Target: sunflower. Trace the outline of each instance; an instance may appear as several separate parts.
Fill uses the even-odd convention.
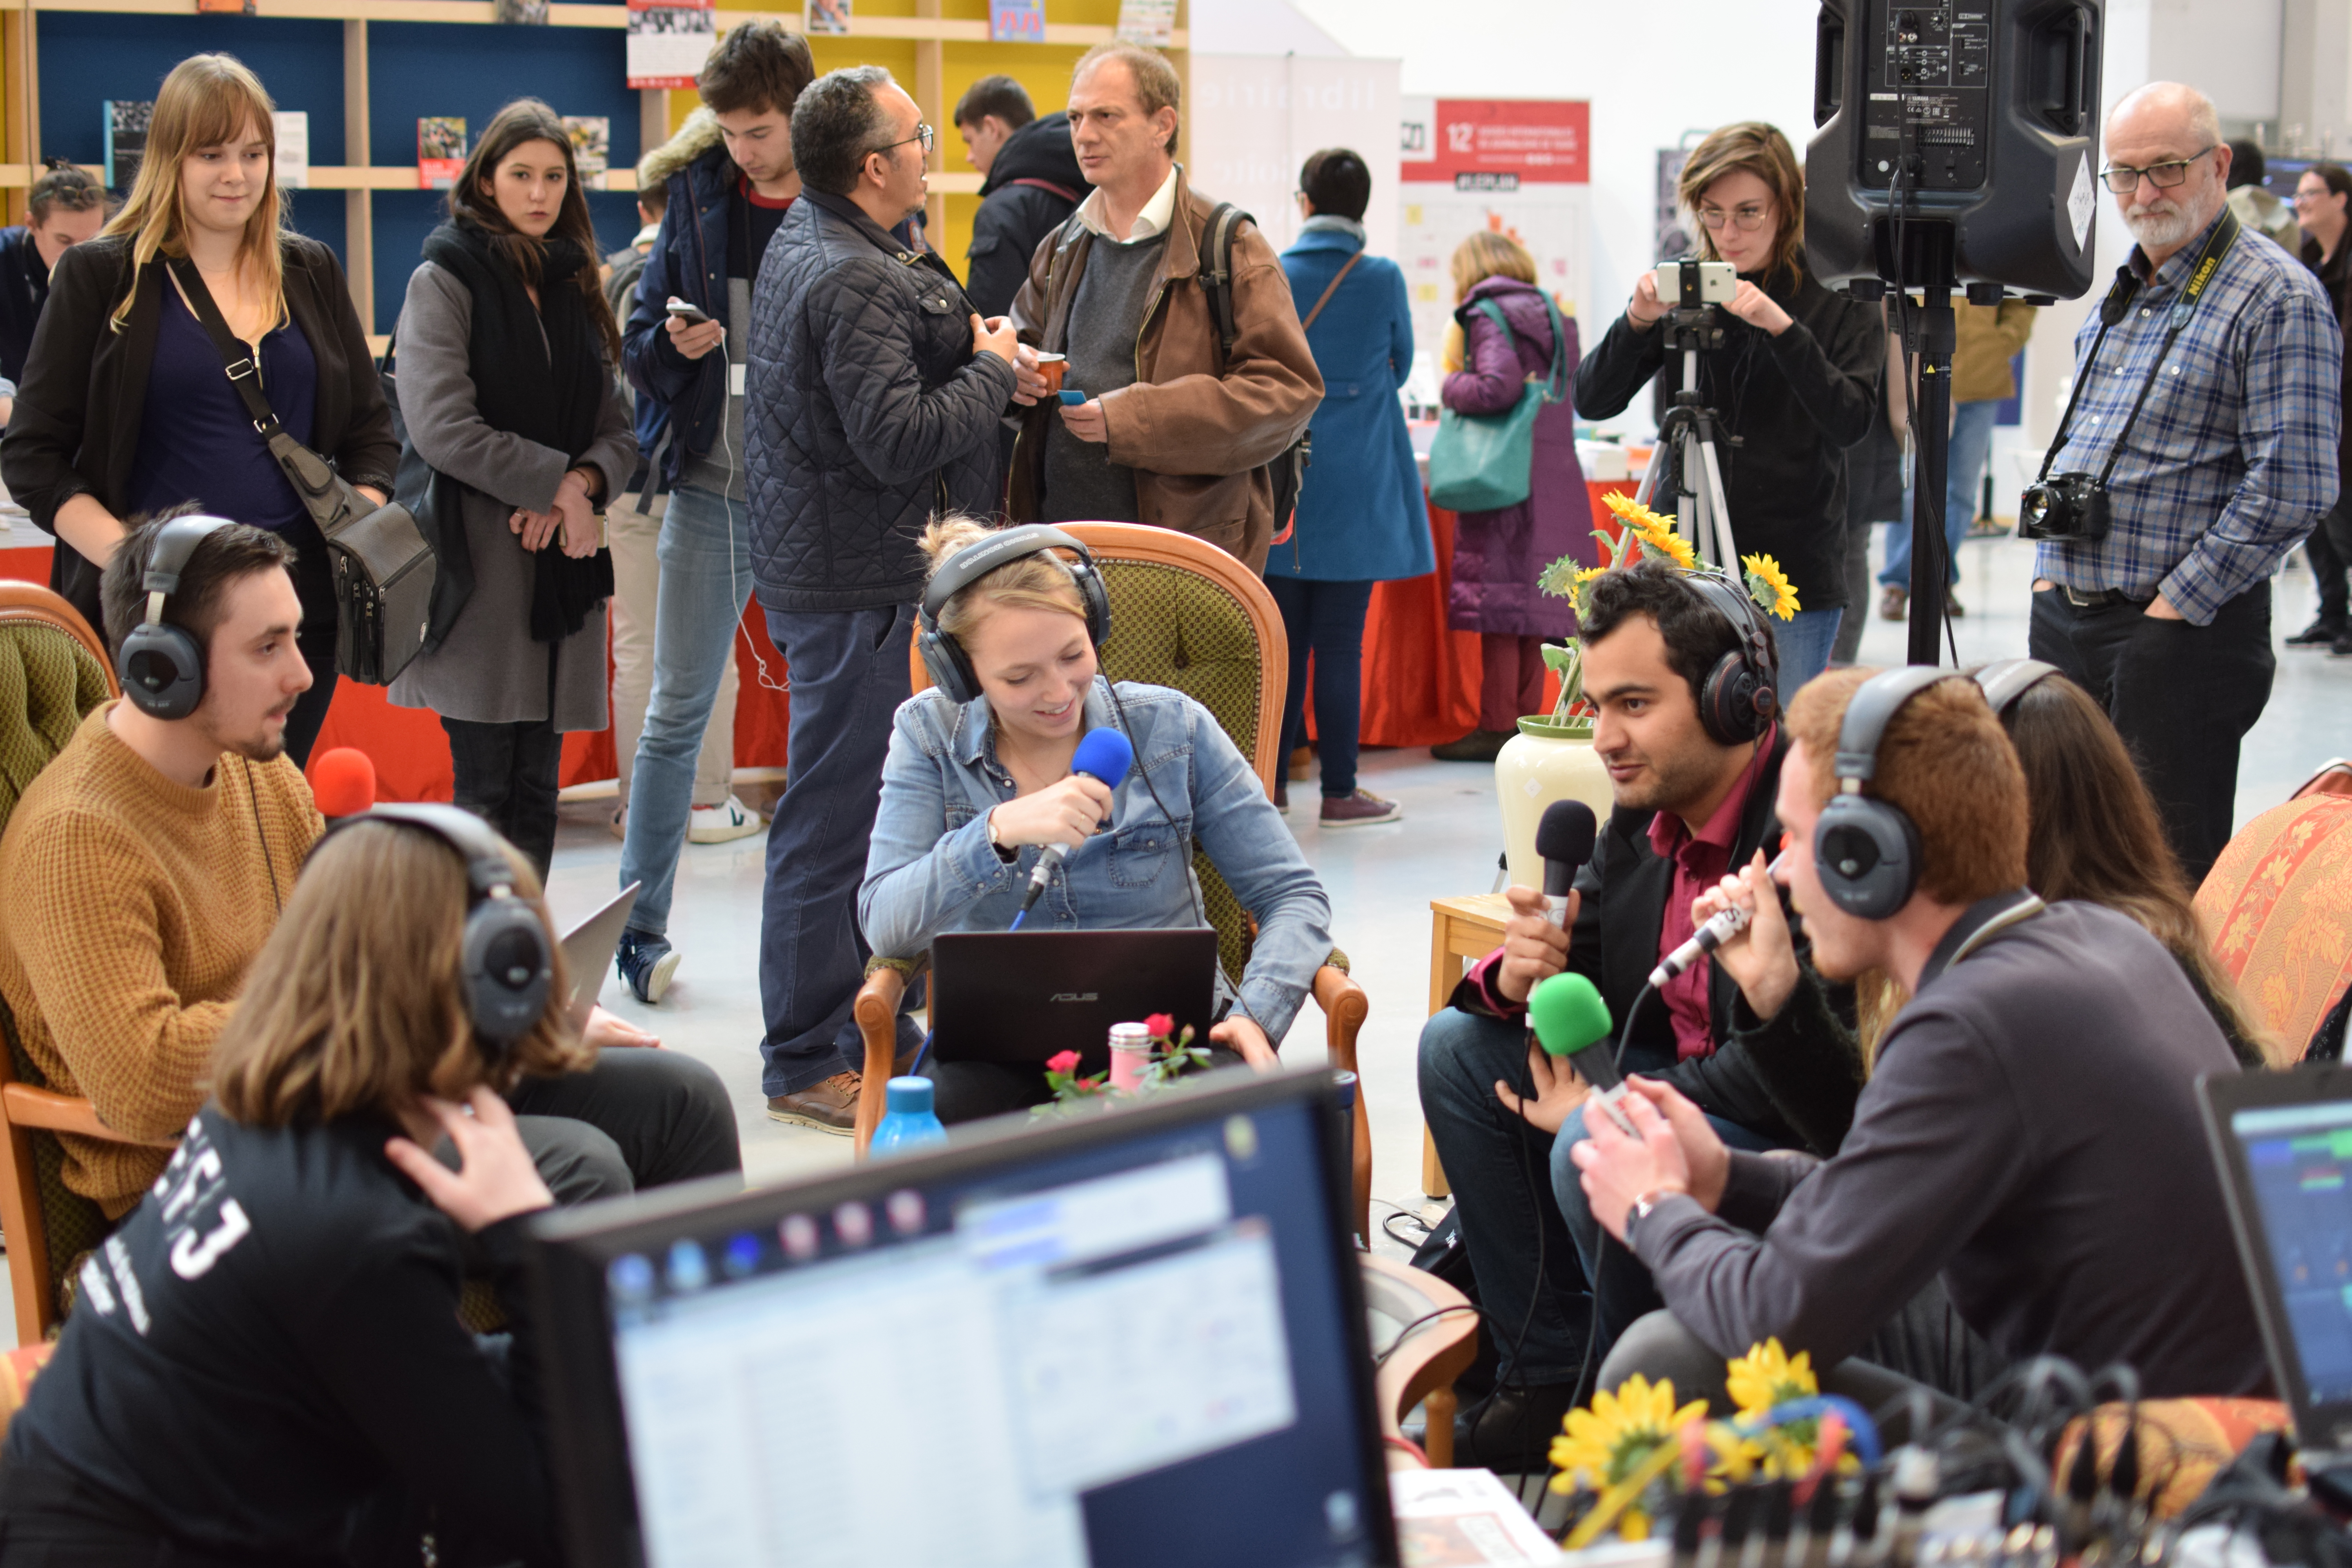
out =
[[[1639,541],[1644,554],[1661,558],[1684,570],[1693,569],[1697,562],[1695,550],[1676,531],[1676,520],[1664,516],[1618,492],[1610,492],[1603,500]]]
[[[1775,1336],[1727,1364],[1727,1389],[1742,1416],[1759,1415],[1782,1404],[1819,1394],[1818,1381],[1811,1367],[1809,1351],[1790,1358]]]
[[[1775,558],[1769,554],[1753,554],[1742,558],[1747,591],[1763,609],[1785,621],[1790,621],[1801,607],[1796,592]]]
[[[1566,1492],[1580,1483],[1596,1490],[1622,1482],[1661,1446],[1675,1442],[1681,1426],[1705,1415],[1708,1405],[1702,1399],[1676,1407],[1671,1380],[1652,1384],[1637,1373],[1613,1393],[1597,1392],[1589,1409],[1572,1410],[1565,1419],[1563,1435],[1553,1437],[1549,1458],[1562,1474],[1553,1479],[1554,1489]]]

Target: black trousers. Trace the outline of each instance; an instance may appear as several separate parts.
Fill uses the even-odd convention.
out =
[[[295,551],[293,575],[302,614],[296,646],[310,672],[313,683],[299,699],[289,716],[285,731],[285,749],[299,768],[306,766],[339,683],[336,659],[339,623],[338,603],[326,544],[316,525],[307,519],[280,531],[280,537]]]
[[[546,650],[548,671],[548,718],[515,722],[485,722],[440,718],[451,749],[454,776],[453,803],[481,816],[525,855],[544,882],[551,864],[555,837],[562,740],[553,722],[556,647],[551,644]]]
[[[2352,497],[2340,497],[2335,508],[2321,520],[2305,541],[2305,552],[2317,589],[2317,619],[2343,626],[2352,610],[2352,595],[2347,595],[2347,568],[2352,568],[2352,555],[2347,555],[2347,545],[2352,543]]]
[[[2266,581],[2223,605],[2209,626],[2154,618],[2128,600],[2079,607],[2055,586],[2034,593],[2029,646],[2032,657],[2052,664],[2084,688],[2105,708],[2126,744],[2157,805],[2169,841],[2192,888],[2200,883],[2231,835],[2241,740],[2263,712],[2276,667],[2271,641],[2271,591]]]
[[[738,1130],[730,1097],[718,1074],[703,1061],[678,1051],[632,1047],[605,1050],[586,1072],[523,1079],[506,1097],[541,1175],[561,1206],[714,1174],[740,1173],[741,1163]]]

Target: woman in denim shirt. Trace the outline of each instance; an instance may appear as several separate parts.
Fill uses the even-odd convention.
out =
[[[1064,844],[1071,850],[1024,926],[1056,930],[1176,927],[1202,924],[1189,847],[1195,837],[1261,929],[1237,989],[1220,973],[1217,994],[1227,1010],[1209,1036],[1219,1055],[1266,1067],[1331,949],[1329,900],[1251,767],[1206,708],[1173,689],[1101,679],[1078,585],[1058,556],[1044,552],[1015,558],[975,581],[940,609],[939,628],[963,649],[982,694],[961,706],[932,688],[898,709],[859,908],[863,931],[877,956],[915,957],[941,931],[1007,930],[1044,845]],[[1043,1071],[982,1063],[931,1063],[942,1120],[966,1120],[1042,1101],[1047,1095]],[[1126,731],[1138,763],[1116,789],[1068,770],[1081,735],[1106,723]],[[935,575],[954,554],[989,537],[984,524],[955,517],[934,522],[922,539]]]

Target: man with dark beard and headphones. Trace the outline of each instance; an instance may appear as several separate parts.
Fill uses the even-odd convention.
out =
[[[1550,1187],[1555,1139],[1574,1141],[1585,1085],[1530,1046],[1524,1013],[1533,985],[1566,969],[1591,978],[1622,1027],[1654,966],[1693,935],[1692,899],[1780,840],[1772,805],[1788,743],[1778,722],[1774,634],[1743,588],[1729,578],[1647,563],[1595,578],[1580,617],[1586,694],[1599,709],[1593,746],[1611,774],[1614,805],[1570,897],[1566,928],[1552,923],[1536,889],[1513,887],[1504,945],[1475,965],[1421,1034],[1421,1106],[1452,1186],[1488,1334],[1501,1361],[1496,1394],[1465,1411],[1456,1425],[1458,1462],[1515,1471],[1538,1462],[1570,1405],[1586,1357],[1651,1304],[1648,1279],[1629,1258],[1602,1249],[1589,1278]],[[1721,968],[1700,960],[1640,1007],[1623,1047],[1622,1066],[1677,1083],[1730,1142],[1749,1149],[1801,1144],[1797,1129],[1834,1119],[1775,1099],[1814,1080],[1852,1100],[1852,1057],[1838,1024],[1851,999],[1806,971],[1795,990],[1759,1017]],[[1759,1052],[1787,1063],[1768,1086],[1756,1063]]]
[[[1796,695],[1777,810],[1791,838],[1781,873],[1824,976],[1884,972],[1911,994],[1877,1045],[1873,1071],[1834,1158],[1762,1158],[1728,1150],[1694,1104],[1666,1083],[1636,1079],[1625,1104],[1635,1137],[1596,1117],[1570,1152],[1596,1220],[1653,1272],[1665,1305],[1627,1331],[1598,1373],[1604,1389],[1636,1373],[1673,1377],[1681,1396],[1723,1398],[1726,1360],[1772,1336],[1821,1368],[1822,1385],[1875,1410],[1916,1384],[1855,1355],[1873,1331],[1939,1278],[1961,1321],[2012,1360],[2049,1352],[2091,1369],[2126,1363],[2148,1397],[2259,1393],[2270,1380],[2197,1106],[2199,1076],[2239,1070],[2221,1031],[2169,952],[2127,914],[2082,901],[2045,905],[2024,887],[2029,801],[2017,755],[1978,686],[1960,671],[1834,671]]]
[[[215,1046],[322,824],[302,775],[282,751],[287,714],[311,680],[294,640],[300,610],[289,572],[291,551],[275,533],[180,510],[134,526],[108,565],[100,589],[126,696],[94,709],[24,792],[0,841],[0,989],[25,1054],[56,1091],[89,1098],[105,1124],[140,1144],[62,1135],[65,1184],[118,1219],[152,1184],[204,1097]],[[562,1080],[525,1079],[512,1100],[548,1184],[566,1202],[741,1167],[733,1114],[724,1086],[706,1065],[675,1051],[612,1049],[589,1072]],[[599,1010],[588,1028],[592,1045],[650,1046],[659,1042]]]

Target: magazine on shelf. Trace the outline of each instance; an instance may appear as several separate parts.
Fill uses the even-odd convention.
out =
[[[1117,41],[1167,48],[1172,41],[1177,0],[1120,0],[1116,33]]]
[[[464,117],[422,117],[417,121],[418,181],[420,189],[447,189],[453,186],[462,172],[467,152],[467,125]]]
[[[806,31],[812,35],[845,35],[849,33],[854,0],[809,0],[805,16]]]
[[[133,184],[145,146],[153,101],[113,100],[102,102],[104,134],[102,161],[106,171],[105,184],[110,189],[127,194]]]
[[[1043,43],[1045,39],[1045,0],[990,0],[990,39],[992,43]]]
[[[277,184],[285,189],[307,189],[309,183],[309,121],[308,111],[274,111],[275,150],[274,170]]]
[[[715,41],[714,16],[711,5],[628,0],[625,58],[626,85],[630,89],[691,89]]]
[[[494,0],[494,21],[502,24],[535,26],[543,26],[549,24],[548,0]]]
[[[584,189],[603,189],[604,176],[609,167],[610,145],[610,119],[604,116],[566,116],[560,117],[572,144],[577,174]]]

